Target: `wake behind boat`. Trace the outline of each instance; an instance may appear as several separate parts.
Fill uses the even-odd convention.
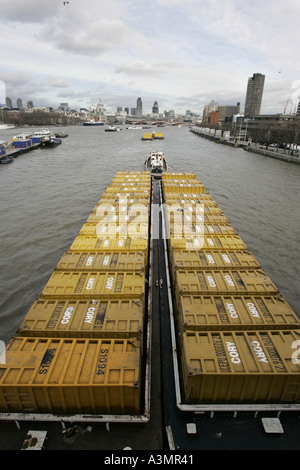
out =
[[[153,151],[150,154],[150,155],[146,161],[145,162],[145,168],[146,170],[151,172],[152,173],[150,174],[156,178],[160,178],[162,177],[162,173],[167,171],[168,170],[168,166],[165,158],[163,152]]]

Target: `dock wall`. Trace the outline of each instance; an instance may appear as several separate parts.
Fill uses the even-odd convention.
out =
[[[242,148],[246,151],[248,151],[265,156],[292,163],[300,164],[300,155],[296,156],[288,154],[281,150],[274,149],[274,150],[267,149],[250,144],[250,146],[248,142],[240,141],[226,140],[222,137],[218,137],[207,134],[200,133],[193,129],[189,130],[199,136],[220,144],[228,145],[232,147],[238,148]]]

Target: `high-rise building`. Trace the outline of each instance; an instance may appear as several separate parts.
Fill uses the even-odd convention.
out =
[[[12,109],[12,101],[10,97],[6,97],[6,104],[8,108]]]
[[[159,114],[159,109],[157,101],[155,101],[153,106],[152,109],[152,113],[155,114]]]
[[[136,116],[141,117],[142,115],[142,101],[140,97],[137,100],[136,115]]]
[[[298,116],[300,116],[300,102],[299,100],[296,114]]]
[[[244,114],[246,116],[256,116],[260,114],[260,111],[264,87],[265,75],[256,72],[253,76],[248,78],[248,82]]]
[[[17,108],[20,110],[24,109],[23,108],[23,106],[21,98],[18,98],[17,101]]]

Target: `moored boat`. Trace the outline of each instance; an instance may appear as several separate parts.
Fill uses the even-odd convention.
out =
[[[11,129],[15,128],[15,125],[11,124],[7,124],[1,123],[0,126],[0,130],[4,130]]]
[[[42,138],[41,145],[43,147],[54,147],[60,144],[61,144],[61,139],[57,138],[56,137],[51,135],[52,136],[46,137],[43,140]]]
[[[103,126],[104,124],[104,122],[100,121],[91,120],[89,121],[83,122],[83,126]]]
[[[12,156],[9,156],[7,155],[3,157],[0,157],[0,162],[1,164],[5,164],[12,163],[14,160]]]

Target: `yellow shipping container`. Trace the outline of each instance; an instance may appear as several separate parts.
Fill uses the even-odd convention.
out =
[[[145,271],[146,267],[146,252],[141,251],[131,252],[105,252],[101,253],[93,252],[86,253],[67,251],[62,257],[56,267],[56,270],[63,271],[85,271],[98,270],[105,271],[109,270],[126,271]]]
[[[251,253],[250,251],[218,250],[220,251],[204,250],[174,250],[173,252],[172,269],[191,269],[195,270],[202,269],[224,269],[222,268],[232,269],[251,268],[258,269],[261,267],[259,263]]]
[[[139,299],[119,300],[82,300],[78,301],[74,300],[50,300],[38,299],[33,304],[20,325],[17,332],[18,336],[40,337],[87,338],[123,338],[142,337],[143,330],[144,308],[143,302]]]
[[[185,270],[177,269],[175,277],[176,290],[177,295],[188,294],[229,294],[246,294],[274,295],[278,294],[278,290],[269,277],[263,270],[241,270],[237,271],[229,270]]]
[[[150,211],[142,210],[139,213],[134,207],[132,211],[129,206],[126,213],[116,212],[112,210],[106,215],[102,215],[95,213],[91,213],[86,222],[90,224],[100,223],[104,221],[106,223],[113,223],[118,224],[126,222],[141,223],[149,223]]]
[[[149,190],[137,193],[136,193],[128,191],[127,192],[123,192],[117,191],[113,192],[109,191],[110,192],[104,192],[101,197],[98,204],[108,201],[109,203],[113,200],[118,203],[118,199],[123,198],[123,199],[127,198],[127,201],[134,200],[132,201],[141,200],[145,200],[148,205],[150,200],[150,195],[148,191]]]
[[[185,403],[233,403],[237,404],[248,403],[298,403],[300,399],[300,360],[292,361],[295,341],[300,339],[299,330],[272,331],[228,332],[192,332],[184,333],[182,339],[182,371],[185,399]]]
[[[136,271],[132,272],[119,272],[111,271],[103,272],[99,271],[89,272],[71,272],[56,271],[52,275],[41,293],[41,298],[46,299],[118,299],[133,299],[145,297],[145,273]]]
[[[175,193],[179,194],[184,193],[191,193],[196,194],[201,193],[205,193],[205,186],[199,181],[197,181],[185,184],[181,183],[176,183],[171,180],[169,181],[163,182],[163,194],[165,195],[168,193]]]
[[[88,222],[83,225],[78,234],[81,235],[104,237],[104,236],[118,238],[144,238],[148,239],[149,233],[149,225],[147,222],[141,223],[120,221],[122,222],[118,224],[116,221],[112,221],[105,223],[101,222],[95,223]]]
[[[11,340],[6,349],[6,363],[0,365],[0,412],[31,412],[61,414],[140,414],[140,407],[141,353],[139,340],[79,339],[63,339],[23,338],[19,337]]]
[[[179,325],[182,330],[193,330],[197,331],[212,330],[243,330],[258,329],[262,330],[285,329],[300,329],[300,322],[296,314],[282,296],[220,296],[216,295],[212,296],[204,295],[180,295],[178,311],[179,317]]]
[[[165,199],[164,197],[164,202],[172,206],[177,205],[184,209],[198,205],[201,205],[220,209],[219,205],[213,200],[209,198],[204,199],[204,198],[197,197],[181,198],[170,198],[167,193]],[[201,194],[197,195],[201,197]]]
[[[112,193],[135,193],[133,194],[139,193],[150,194],[151,187],[150,183],[144,182],[142,184],[134,183],[129,183],[128,181],[128,184],[124,183],[115,183],[111,184],[106,188],[105,193],[105,194]]]
[[[247,250],[246,246],[242,239],[237,235],[218,235],[196,236],[192,237],[192,236],[185,238],[186,237],[177,238],[171,235],[170,238],[170,244],[172,249],[176,249],[185,250],[185,249],[196,250],[200,249],[207,250]]]
[[[193,179],[191,180],[197,179],[197,177],[195,173],[189,172],[172,172],[168,171],[162,175],[162,181],[168,180],[179,179]]]
[[[75,239],[70,248],[70,251],[90,252],[91,251],[140,251],[148,251],[148,239],[130,238],[104,238],[106,237],[100,238],[96,236],[90,236],[78,235]]]
[[[190,235],[201,234],[207,235],[214,234],[237,234],[236,230],[229,224],[207,224],[199,222],[195,223],[189,223],[189,217],[185,217],[181,218],[176,218],[171,220],[168,226],[168,220],[166,225],[169,229],[170,233],[175,235],[179,234],[187,236],[189,233]]]
[[[165,202],[170,203],[178,204],[182,205],[187,204],[201,204],[216,203],[211,195],[207,193],[190,194],[190,193],[182,195],[177,193],[173,193],[167,192],[164,196],[164,198]]]

